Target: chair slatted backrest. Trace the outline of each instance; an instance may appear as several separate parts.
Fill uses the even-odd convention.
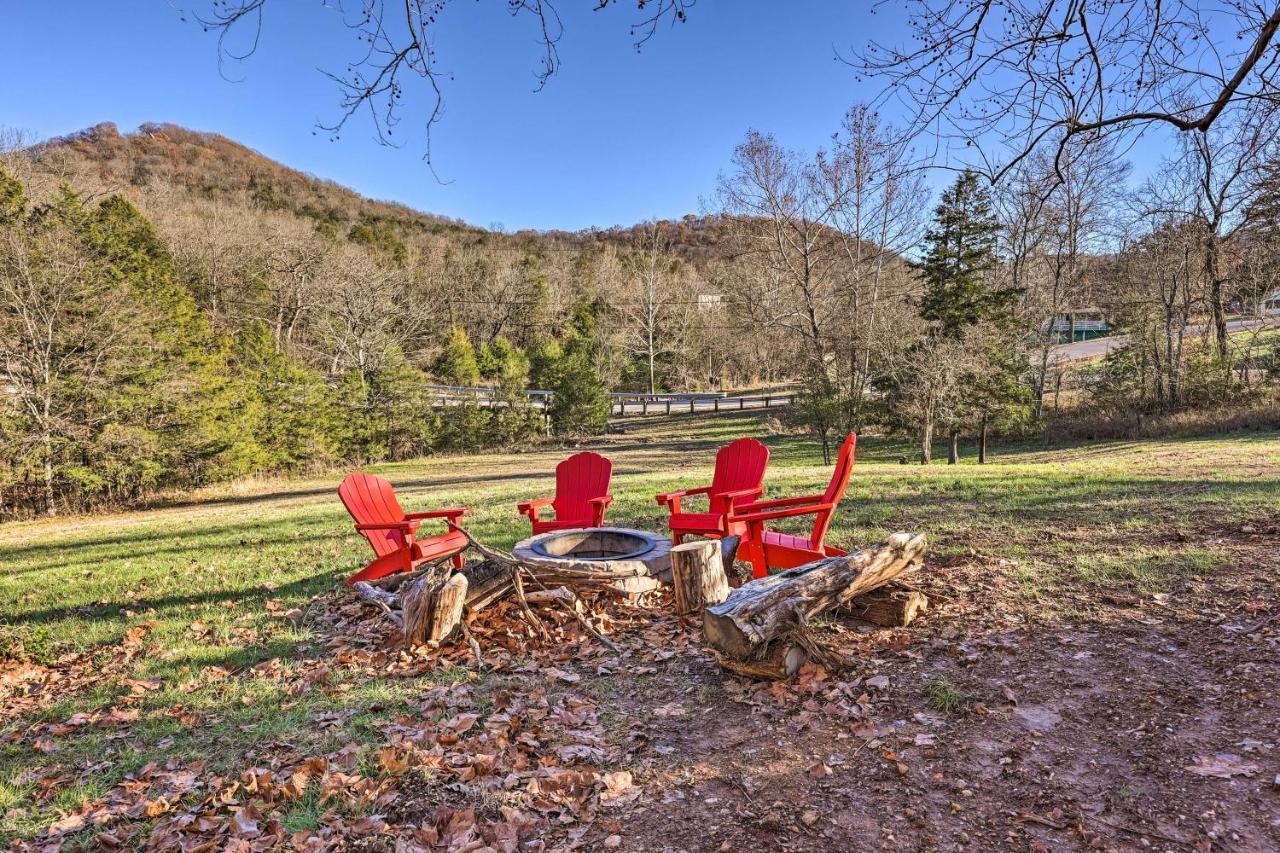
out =
[[[340,498],[357,524],[385,524],[405,521],[405,513],[398,501],[391,483],[380,477],[362,472],[354,472],[344,479],[338,490]],[[404,547],[405,540],[401,530],[370,530],[361,532],[371,544],[376,555],[380,557],[394,552]]]
[[[857,435],[850,432],[840,447],[831,480],[823,496],[822,503],[831,505],[832,509],[816,514],[811,542],[817,545],[823,542],[835,509],[843,497],[848,485],[855,462]]]
[[[730,500],[716,497],[716,493],[757,488],[762,484],[769,458],[769,448],[753,438],[740,438],[718,450],[712,485],[710,512],[725,514],[730,510]],[[760,498],[749,496],[742,496],[731,499],[732,506],[749,503]]]
[[[611,479],[612,463],[608,458],[593,452],[582,452],[567,458],[556,466],[556,493],[553,504],[557,519],[589,519],[592,515],[591,499],[608,495]]]

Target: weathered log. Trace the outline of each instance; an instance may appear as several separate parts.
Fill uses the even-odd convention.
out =
[[[775,661],[770,672],[789,676],[811,655],[798,653],[805,651],[805,626],[814,616],[844,604],[856,596],[893,581],[921,559],[926,546],[925,536],[898,533],[876,546],[838,557],[828,557],[772,576],[756,579],[734,590],[725,601],[703,610],[704,636],[723,661],[756,662]]]
[[[432,582],[431,576],[423,576],[405,591],[403,598],[404,630],[406,648],[427,642],[444,640],[456,629],[461,618],[468,587],[467,576],[458,572],[443,582]]]
[[[928,598],[923,592],[898,584],[889,584],[885,586],[857,596],[846,605],[847,612],[855,618],[877,625],[887,627],[906,627],[921,613],[928,609]]]
[[[578,601],[577,597],[568,587],[557,587],[552,589],[530,591],[525,594],[526,600],[530,605],[539,604],[547,604],[561,602],[568,603],[571,607]]]
[[[722,566],[727,573],[733,567],[740,544],[740,537],[736,535],[730,535],[720,539]]]
[[[403,628],[403,621],[401,613],[396,609],[399,605],[399,599],[395,594],[378,588],[366,582],[358,582],[352,585],[352,589],[362,597],[378,605],[388,617],[399,626]]]
[[[679,615],[699,612],[706,606],[721,603],[729,594],[729,585],[725,574],[720,543],[713,540],[698,540],[674,546],[670,552],[675,606],[675,612]]]
[[[466,565],[461,571],[468,578],[468,587],[465,605],[468,613],[474,613],[510,595],[514,591],[513,574],[510,566],[495,560],[487,559]]]

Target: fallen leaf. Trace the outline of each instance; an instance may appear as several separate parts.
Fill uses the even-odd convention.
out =
[[[1196,758],[1195,763],[1184,768],[1197,775],[1219,778],[1230,778],[1236,775],[1252,776],[1258,772],[1259,768],[1257,764],[1245,761],[1241,756],[1233,754],[1220,752],[1209,756],[1201,756]]]

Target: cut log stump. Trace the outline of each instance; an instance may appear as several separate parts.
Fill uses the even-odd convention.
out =
[[[703,610],[703,634],[726,669],[755,676],[781,677],[793,674],[810,657],[804,627],[812,617],[850,602],[853,598],[895,580],[922,560],[926,544],[925,536],[897,533],[878,545],[843,556],[826,558],[767,577],[756,579],[734,590],[725,601]]]
[[[467,596],[468,580],[466,575],[458,573],[443,581],[438,581],[427,575],[414,582],[405,592],[402,599],[405,643],[407,648],[433,641],[439,642],[447,638],[458,626]]]
[[[675,612],[679,615],[697,613],[707,606],[722,603],[729,596],[729,586],[725,572],[720,542],[713,540],[697,540],[674,546],[670,551],[675,605]]]
[[[890,584],[853,598],[846,607],[847,613],[856,618],[883,627],[906,627],[921,613],[928,609],[928,597],[922,592],[900,584]]]
[[[460,572],[466,575],[468,583],[465,604],[467,613],[474,613],[511,594],[514,588],[512,568],[498,561],[487,558],[483,561],[468,563]]]

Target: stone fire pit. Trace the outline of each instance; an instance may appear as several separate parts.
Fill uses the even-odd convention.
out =
[[[634,597],[658,588],[664,579],[669,581],[671,540],[664,536],[636,529],[606,527],[563,530],[541,534],[519,542],[512,550],[512,556],[527,566],[546,584],[588,585],[607,586]]]

